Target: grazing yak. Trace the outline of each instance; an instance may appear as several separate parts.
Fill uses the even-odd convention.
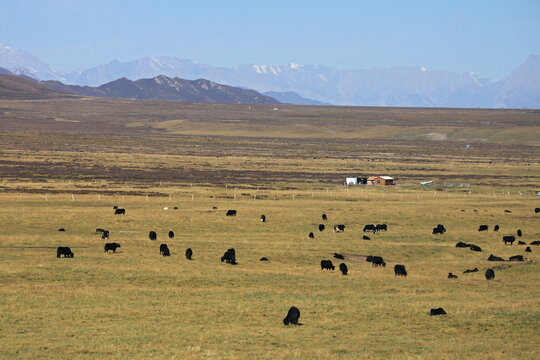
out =
[[[387,224],[377,224],[375,228],[376,231],[387,231]]]
[[[113,205],[113,210],[119,209],[118,208],[118,206],[117,205]]]
[[[522,241],[518,241],[518,245],[526,245],[526,242]]]
[[[437,227],[433,228],[432,233],[433,234],[444,234],[446,231],[445,227],[441,224],[438,224]]]
[[[231,248],[227,250],[221,258],[221,262],[225,262],[230,264],[232,265],[236,265],[235,250],[234,248]]]
[[[503,241],[505,245],[508,243],[510,243],[511,246],[515,240],[515,236],[503,236]]]
[[[68,257],[72,258],[75,256],[69,247],[58,247],[57,250],[57,258],[60,258],[62,254],[64,257]]]
[[[482,250],[479,246],[472,244],[469,245],[470,250],[474,251],[481,252]]]
[[[262,257],[261,256],[260,261],[268,261],[270,260],[266,257]]]
[[[493,231],[497,232],[499,229],[499,225],[495,225],[495,226]]]
[[[385,267],[386,265],[383,258],[380,256],[374,256],[370,255],[366,257],[366,261],[372,263],[372,266],[380,266]]]
[[[459,276],[452,274],[451,271],[448,275],[448,279],[457,279],[458,277]]]
[[[478,268],[473,268],[475,269],[468,269],[463,272],[464,274],[469,273],[477,272],[479,271]]]
[[[65,232],[65,229],[63,228],[59,228],[58,231],[63,232]]]
[[[125,209],[121,208],[117,208],[114,213],[114,215],[125,215],[126,212]]]
[[[322,219],[323,221],[327,221],[327,215],[323,213],[322,215]]]
[[[535,208],[535,214],[538,213],[540,213],[540,208],[536,207],[538,208]]]
[[[345,230],[345,225],[334,225],[333,230],[335,233],[342,232]]]
[[[226,216],[236,216],[237,214],[237,210],[233,210],[229,209],[226,214]]]
[[[534,241],[529,244],[531,245],[535,245],[536,246],[540,245],[540,241],[538,240],[536,241]]]
[[[517,235],[518,237],[522,237],[522,232],[519,228],[517,231]]]
[[[266,217],[264,214],[260,216],[260,221],[262,222],[266,222]]]
[[[173,230],[169,231],[168,236],[170,239],[174,239],[174,235],[175,236],[173,231],[171,231]]]
[[[191,249],[192,248],[188,248],[185,253],[186,259],[191,260],[192,260],[192,257],[193,253]]]
[[[157,235],[155,231],[150,231],[149,234],[149,239],[153,241],[156,240],[157,240]]]
[[[405,266],[403,265],[397,264],[396,266],[395,264],[394,270],[395,276],[407,276],[407,272]]]
[[[364,240],[371,240],[370,237],[369,237],[365,235],[363,235],[362,238]]]
[[[321,270],[325,270],[323,269],[330,270],[335,270],[335,269],[334,265],[333,265],[331,260],[321,260]]]
[[[168,244],[161,244],[160,247],[160,255],[166,256],[170,256],[170,251],[167,245]]]
[[[300,316],[300,312],[298,308],[294,306],[289,309],[289,310],[286,317],[283,320],[283,324],[286,325],[292,324],[296,325],[300,324],[298,322]]]
[[[324,231],[325,229],[325,225],[323,224],[319,224],[318,228],[320,232]]]
[[[386,265],[382,257],[378,256],[375,256],[373,257],[372,266],[380,266],[385,267]]]
[[[458,242],[455,246],[455,247],[460,248],[465,248],[470,246],[470,245],[460,241],[461,242]]]
[[[431,309],[430,312],[430,316],[444,315],[448,315],[447,314],[443,308],[438,308],[434,309]]]
[[[104,247],[104,252],[109,252],[107,251],[111,250],[115,253],[117,248],[119,248],[122,246],[118,243],[106,243]]]
[[[334,258],[340,259],[344,260],[344,256],[343,255],[338,253],[334,253]]]
[[[309,238],[313,239],[314,237],[313,231],[312,233],[311,231],[308,235]]]
[[[502,258],[497,256],[495,256],[492,254],[491,253],[487,260],[488,261],[506,261]]]
[[[488,229],[488,225],[480,225],[478,229],[478,232],[485,231],[489,230]]]
[[[505,213],[510,213],[513,211],[508,210],[504,210]]]
[[[525,252],[532,252],[531,248],[529,247],[531,246],[527,246],[525,250]]]
[[[101,239],[108,239],[110,234],[108,230],[105,230],[102,232]]]
[[[508,261],[524,261],[524,259],[523,255],[516,255],[509,257]]]
[[[376,226],[373,224],[368,224],[364,226],[363,231],[364,232],[372,231],[372,232],[376,231]]]
[[[495,275],[494,270],[490,268],[491,269],[487,269],[485,273],[485,276],[487,280],[491,280],[494,279]]]
[[[347,265],[345,263],[341,263],[339,266],[339,268],[342,273],[342,275],[347,275],[348,271]]]

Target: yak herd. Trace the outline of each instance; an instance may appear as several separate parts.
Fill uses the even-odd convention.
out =
[[[300,314],[298,307],[292,306],[283,320],[284,325],[294,324],[301,325],[298,321]],[[231,248],[225,251],[220,261],[233,265],[237,265],[235,248]],[[388,231],[388,224],[368,224],[363,227],[363,232],[372,232],[376,234],[381,231]],[[386,263],[381,256],[367,255],[365,258],[366,262],[370,262],[375,267],[386,267]],[[57,247],[57,257],[73,258],[74,254],[69,247]],[[468,244],[460,241],[454,246],[458,248],[468,248],[473,251],[481,252],[483,250],[479,246],[472,244]],[[405,277],[408,275],[405,265],[399,264],[394,265],[394,275]],[[321,260],[320,265],[322,270],[330,270],[334,271],[335,267],[331,260]],[[111,251],[115,253],[117,249],[122,246],[118,243],[105,243],[104,248],[105,253]],[[432,231],[432,235],[445,234],[447,230],[442,224],[438,224]],[[171,255],[170,250],[166,244],[161,244],[159,250],[160,255],[166,257]],[[502,237],[503,243],[512,245],[517,238],[513,235],[506,235]],[[101,239],[108,239],[110,235],[109,231],[101,228],[97,228],[95,233],[101,233]],[[443,308],[430,309],[430,316],[447,314]],[[495,273],[493,269],[489,268],[485,271],[485,278],[492,281],[495,277]],[[126,215],[125,209],[113,205],[114,215]],[[530,261],[521,255],[514,255],[509,258],[508,261]],[[348,274],[348,266],[343,262],[339,264],[339,269],[344,276]],[[334,233],[340,233],[345,231],[345,225],[340,224],[333,227]],[[491,254],[486,261],[506,261],[505,259]],[[193,251],[189,247],[185,252],[185,258],[192,261]],[[150,231],[148,236],[151,241],[157,241],[157,233],[154,231]],[[228,210],[225,216],[237,216],[237,210]],[[346,260],[344,254],[334,253],[334,258],[342,260]],[[464,274],[479,272],[478,268],[463,270]],[[488,231],[488,225],[479,225],[478,232]],[[449,271],[447,279],[457,279],[458,276]],[[320,232],[326,229],[325,224],[319,224],[318,228]],[[169,239],[174,239],[174,231],[169,231],[168,235]],[[522,231],[519,228],[516,232],[517,237],[522,237]],[[260,221],[266,223],[266,216],[261,214]],[[327,214],[322,214],[322,221],[328,221]],[[533,241],[529,245],[540,245],[540,241]],[[492,231],[497,232],[499,229],[499,225],[495,225]],[[526,246],[525,252],[532,252],[530,246]],[[268,257],[262,257],[259,261],[269,261]],[[315,236],[311,231],[308,236],[312,240]],[[363,235],[363,240],[371,240],[369,236]],[[524,242],[519,240],[518,245],[528,245]],[[540,213],[540,208],[535,208],[535,213]],[[63,227],[57,231],[66,231]],[[511,212],[506,209],[505,212]]]

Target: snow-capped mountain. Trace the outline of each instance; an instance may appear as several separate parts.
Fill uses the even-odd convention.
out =
[[[294,92],[303,97],[326,103],[341,105],[412,106],[475,106],[470,97],[490,82],[471,73],[459,74],[440,70],[406,67],[348,70],[322,66],[308,65],[303,66],[293,63],[277,65],[242,65],[230,68],[210,66],[172,57],[155,57],[149,56],[138,60],[127,62],[114,61],[79,73],[74,73],[66,75],[68,83],[93,86],[122,77],[132,80],[160,75],[190,79],[206,78],[219,83],[254,89],[260,92]]]
[[[253,89],[261,93],[273,92],[273,94],[294,92],[301,98],[289,97],[289,101],[303,103],[302,98],[338,105],[430,107],[501,107],[540,108],[539,92],[540,76],[540,56],[532,56],[506,78],[496,82],[469,72],[458,73],[435,69],[424,66],[418,67],[401,66],[369,69],[342,69],[317,65],[300,65],[292,62],[278,65],[257,65],[253,64],[230,67],[220,67],[195,63],[189,60],[166,56],[158,57],[149,56],[136,60],[124,62],[114,61],[88,69],[67,74],[59,74],[35,57],[24,52],[15,52],[26,56],[16,56],[13,50],[1,46],[0,66],[16,73],[22,73],[44,80],[54,79],[69,84],[96,86],[124,77],[131,80],[135,80],[163,75],[173,78],[177,77],[189,80],[204,79],[231,86]],[[34,61],[29,67],[28,57]],[[34,69],[30,72],[21,69]]]
[[[37,79],[52,79],[61,81],[65,81],[65,78],[57,71],[52,67],[45,63],[37,57],[25,51],[13,49],[0,43],[0,67],[2,67],[17,75],[23,75]]]

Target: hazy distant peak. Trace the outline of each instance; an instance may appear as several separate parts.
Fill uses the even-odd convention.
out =
[[[301,65],[296,64],[292,62],[291,62],[287,64],[289,65],[288,66],[292,69],[298,70],[301,69]]]
[[[20,74],[41,79],[49,79],[62,80],[64,79],[61,74],[52,67],[48,65],[35,56],[27,52],[20,50],[16,50],[1,43],[0,44],[0,66],[7,69],[15,74]]]

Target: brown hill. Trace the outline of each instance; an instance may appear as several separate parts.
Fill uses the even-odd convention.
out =
[[[133,81],[126,78],[121,78],[97,87],[66,85],[57,81],[43,81],[42,84],[57,91],[71,94],[115,98],[125,98],[151,100],[160,100],[217,103],[256,104],[280,104],[277,100],[269,96],[263,95],[253,90],[223,85],[202,79],[192,81],[179,78],[171,78],[161,75],[153,78]]]
[[[0,100],[35,100],[68,97],[69,95],[57,92],[41,84],[26,77],[6,74],[0,74]]]

